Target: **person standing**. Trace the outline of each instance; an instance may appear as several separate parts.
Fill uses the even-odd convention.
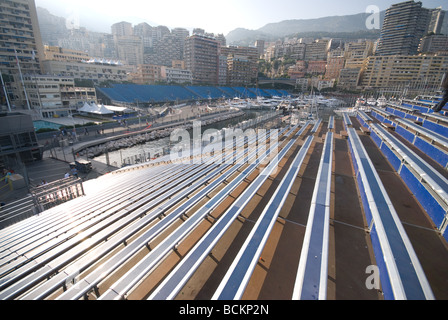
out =
[[[434,112],[438,112],[442,110],[442,109],[448,101],[448,72],[445,72],[443,81],[441,87],[442,85],[443,92],[443,96],[440,102],[433,107]]]

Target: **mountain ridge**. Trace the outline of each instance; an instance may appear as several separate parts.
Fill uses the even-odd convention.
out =
[[[350,34],[359,34],[371,39],[378,38],[380,33],[385,14],[385,10],[379,13],[380,19],[379,24],[376,25],[377,29],[368,28],[367,25],[373,23],[372,19],[373,17],[371,13],[363,13],[348,15],[336,16],[332,16],[310,19],[291,19],[273,23],[269,23],[258,29],[254,30],[242,28],[238,28],[231,31],[226,35],[227,43],[234,45],[253,45],[256,40],[274,41],[280,38],[289,37],[300,35],[303,37],[309,35],[326,33],[330,37],[335,34],[351,36]],[[448,34],[448,16],[445,10],[445,17],[441,33]]]
[[[229,32],[226,36],[227,44],[232,45],[251,46],[258,40],[274,41],[286,37],[313,37],[317,38],[322,37],[355,39],[357,38],[376,39],[379,37],[380,31],[384,17],[386,11],[381,11],[380,17],[379,29],[368,29],[365,22],[370,23],[371,13],[364,13],[308,19],[291,19],[278,22],[269,23],[258,29],[254,30],[243,28],[237,28]],[[58,38],[67,36],[70,30],[67,29],[65,19],[57,16],[50,13],[48,9],[37,7],[37,11],[43,40],[55,45]],[[445,10],[445,17],[441,34],[448,34],[448,15]]]

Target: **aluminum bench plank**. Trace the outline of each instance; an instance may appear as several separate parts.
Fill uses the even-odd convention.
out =
[[[294,287],[292,299],[295,300],[301,299],[308,300],[326,299],[328,266],[329,219],[331,178],[332,170],[333,148],[333,133],[329,132],[326,137],[314,189],[302,247],[296,279]]]
[[[260,256],[268,237],[295,180],[305,157],[313,140],[314,136],[309,136],[297,154],[286,174],[266,207],[246,240],[215,293],[212,299],[223,300],[239,300],[242,296]]]

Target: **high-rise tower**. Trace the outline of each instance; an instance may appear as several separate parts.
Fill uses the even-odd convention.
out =
[[[417,52],[421,38],[428,32],[431,18],[431,13],[429,9],[423,8],[421,2],[408,1],[395,4],[386,10],[385,17],[376,53],[376,55],[386,56],[387,55],[412,55],[417,54]]]
[[[219,43],[216,39],[205,36],[195,34],[189,37],[185,41],[185,51],[184,55],[186,68],[192,71],[193,77],[193,84],[203,84],[216,85],[218,82],[218,55]]]
[[[35,2],[34,0],[0,0],[0,17],[1,21],[0,46],[0,71],[4,75],[16,76],[19,72],[18,61],[23,74],[35,74],[41,72],[41,58],[44,54],[43,46],[37,16]]]

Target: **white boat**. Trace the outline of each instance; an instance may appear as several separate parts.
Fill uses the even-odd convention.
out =
[[[355,107],[358,107],[365,106],[366,102],[367,101],[363,98],[358,98],[356,102]]]
[[[379,98],[378,98],[377,102],[377,106],[380,107],[385,107],[387,104],[387,99],[383,96]]]
[[[376,99],[372,97],[373,98],[368,98],[367,100],[367,104],[371,106],[375,106],[377,102],[377,101]]]
[[[347,107],[345,108],[340,108],[332,110],[337,114],[337,115],[342,116],[343,113],[347,113],[350,116],[356,116],[358,109],[359,108],[353,107]]]

